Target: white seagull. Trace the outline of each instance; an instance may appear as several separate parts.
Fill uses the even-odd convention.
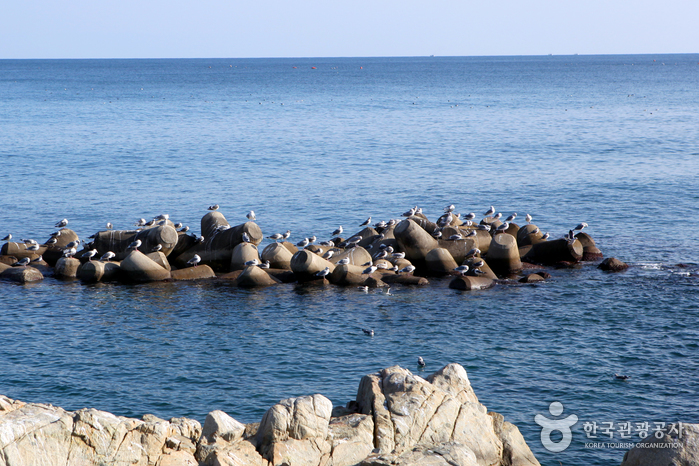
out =
[[[327,267],[322,270],[316,273],[315,276],[322,277],[324,278],[325,277],[330,274],[330,269],[331,268]]]
[[[195,267],[200,263],[201,259],[201,258],[199,255],[195,254],[191,259],[187,261],[187,264],[191,266]]]
[[[110,251],[107,252],[98,259],[101,261],[109,261],[116,256],[114,252]]]
[[[61,228],[64,227],[68,224],[68,220],[65,218],[55,224],[56,229],[57,228]]]

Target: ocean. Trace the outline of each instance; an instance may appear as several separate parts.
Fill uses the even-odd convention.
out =
[[[209,411],[221,409],[242,422],[258,422],[267,409],[283,398],[321,393],[340,406],[354,398],[361,376],[398,363],[423,377],[452,361],[463,365],[481,402],[517,425],[542,465],[619,465],[626,449],[592,447],[590,443],[639,441],[639,431],[622,438],[622,423],[659,423],[699,421],[699,231],[693,224],[699,209],[699,55],[587,56],[124,60],[0,60],[0,234],[45,241],[62,217],[83,239],[112,222],[117,229],[128,229],[139,218],[165,214],[197,231],[208,206],[217,203],[231,225],[242,223],[252,209],[265,236],[291,229],[294,242],[313,234],[324,240],[340,225],[353,234],[369,215],[376,221],[396,218],[416,204],[434,221],[445,205],[455,203],[457,212],[482,214],[492,204],[502,215],[531,213],[537,226],[558,238],[582,221],[606,257],[616,257],[632,265],[627,271],[609,275],[590,263],[571,269],[549,270],[554,278],[536,286],[505,283],[481,292],[450,291],[447,280],[433,279],[427,288],[391,287],[391,293],[332,287],[316,289],[284,285],[249,292],[217,282],[85,285],[48,278],[34,285],[0,284],[0,393],[24,401],[50,403],[70,410],[92,407],[125,416],[192,417],[202,422]],[[555,400],[578,419],[569,448],[557,454],[543,448],[535,415],[546,415]],[[593,439],[584,425],[613,426]],[[416,367],[418,355],[428,361],[425,370]],[[374,328],[375,337],[365,337],[360,328]],[[614,379],[614,372],[632,376],[625,382]]]

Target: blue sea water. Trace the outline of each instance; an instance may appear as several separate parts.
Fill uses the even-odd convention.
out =
[[[462,363],[481,402],[518,426],[542,465],[619,465],[624,449],[587,448],[583,423],[699,422],[699,233],[694,224],[699,206],[699,55],[600,56],[141,60],[0,60],[0,233],[45,240],[64,216],[83,238],[111,223],[127,229],[136,219],[165,213],[197,230],[208,205],[218,203],[231,224],[241,223],[252,208],[265,235],[290,229],[295,240],[314,234],[325,240],[339,224],[352,233],[369,214],[376,220],[394,218],[418,203],[432,219],[450,202],[461,212],[483,213],[491,204],[505,215],[530,213],[540,228],[558,237],[583,220],[603,253],[631,263],[629,271],[607,275],[590,263],[576,269],[552,270],[553,279],[540,285],[504,284],[480,293],[448,290],[446,280],[433,280],[429,288],[393,287],[390,295],[348,288],[306,289],[287,284],[251,292],[212,282],[136,285],[86,285],[49,279],[35,285],[0,284],[0,393],[26,401],[53,403],[70,410],[90,406],[127,416],[188,416],[202,421],[209,411],[220,408],[243,422],[258,422],[267,408],[284,398],[321,392],[339,406],[354,398],[361,376],[398,363],[424,376],[450,362]],[[547,413],[553,400],[578,417],[570,447],[559,454],[544,450],[534,415]],[[627,442],[619,436],[598,434],[598,441]],[[615,371],[632,376],[626,383],[613,379]],[[416,366],[417,355],[428,360],[424,372]],[[373,327],[376,337],[363,336],[361,327]]]

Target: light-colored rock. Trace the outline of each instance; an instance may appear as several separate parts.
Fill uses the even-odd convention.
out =
[[[329,461],[327,466],[350,466],[358,463],[371,454],[374,448],[373,439],[374,426],[372,417],[368,415],[356,414],[352,414],[331,419],[329,426],[329,436],[332,448]]]
[[[682,423],[682,434],[664,435],[659,439],[652,435],[640,442],[630,450],[625,453],[621,466],[695,466],[699,464],[699,424],[692,424]]]
[[[133,250],[128,255],[119,265],[125,277],[131,280],[141,282],[164,280],[170,278],[170,272],[138,250]]]
[[[69,278],[76,278],[78,269],[81,264],[79,259],[72,257],[62,257],[57,260],[54,270],[54,275],[58,278],[68,279]]]
[[[209,442],[213,442],[219,437],[228,442],[233,442],[241,439],[245,430],[245,425],[239,422],[224,412],[216,409],[208,414],[203,427],[202,434]]]
[[[455,443],[452,442],[439,445],[419,445],[399,455],[391,454],[375,454],[370,456],[360,463],[361,466],[480,466],[474,454],[468,447]]]
[[[234,247],[232,251],[230,269],[231,271],[238,270],[242,270],[246,267],[245,263],[254,260],[260,262],[259,252],[257,246],[251,243],[241,242]]]
[[[109,413],[92,409],[85,409],[74,412],[67,412],[62,409],[48,405],[18,403],[4,397],[0,397],[0,465],[59,465],[63,466],[112,465],[196,465],[194,446],[201,433],[199,423],[190,419],[174,419],[169,422],[152,416],[144,416],[143,420],[118,417]]]
[[[296,466],[316,466],[321,464],[321,459],[328,457],[331,451],[331,444],[328,439],[329,422],[332,410],[332,403],[322,395],[314,395],[283,400],[268,410],[262,420],[256,437],[259,452],[275,466],[285,463]]]

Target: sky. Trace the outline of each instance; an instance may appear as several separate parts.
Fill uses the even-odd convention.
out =
[[[0,13],[0,58],[238,58],[263,57],[448,56],[586,54],[699,53],[699,0],[421,0],[354,0],[350,1],[282,0],[200,0],[194,1],[168,0],[71,0],[67,2],[52,0],[4,1]]]

